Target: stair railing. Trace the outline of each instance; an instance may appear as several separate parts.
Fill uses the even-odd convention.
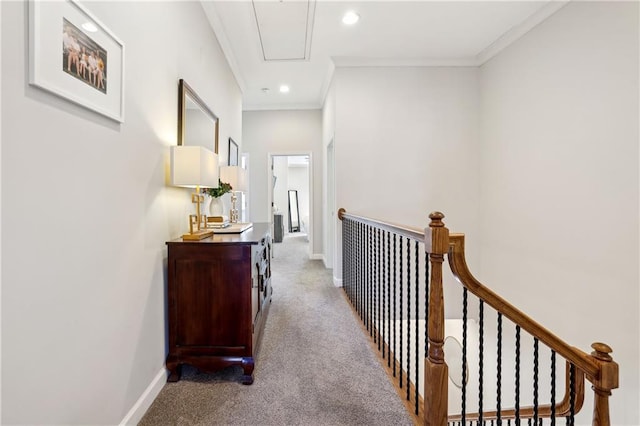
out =
[[[451,234],[442,221],[444,215],[438,212],[430,213],[430,224],[424,231],[352,214],[340,208],[338,215],[342,222],[343,248],[343,287],[346,295],[378,349],[401,396],[406,398],[417,421],[426,425],[505,425],[515,424],[541,425],[546,418],[554,426],[557,418],[565,418],[568,425],[574,425],[574,417],[583,406],[585,378],[591,382],[594,393],[592,425],[610,426],[609,401],[611,390],[618,387],[618,364],[612,360],[610,347],[602,343],[592,343],[593,352],[589,354],[569,345],[475,279],[467,267],[463,234]],[[462,353],[462,370],[461,405],[459,412],[449,413],[448,389],[449,375],[444,351],[445,323],[443,280],[443,266],[445,254],[454,277],[462,286],[463,312]],[[477,410],[467,410],[469,374],[468,353],[477,348],[479,358]],[[494,355],[496,359],[495,406],[486,411],[484,392],[490,383],[484,378],[485,359]],[[479,346],[473,349],[467,342],[470,295],[478,300]],[[485,308],[492,308],[496,316],[496,351],[489,356],[485,352]],[[503,389],[503,358],[512,354],[515,362],[515,385],[512,391]],[[556,403],[556,355],[565,360],[564,397]],[[542,361],[539,354],[541,345],[550,352],[549,389],[541,389]],[[515,326],[514,350],[504,350],[503,334],[508,326],[507,321]],[[533,360],[522,356],[522,332],[533,338]],[[524,389],[532,392],[532,405],[521,406],[521,393]],[[533,377],[522,377],[524,363],[533,362]],[[419,358],[424,350],[424,378],[418,377]],[[514,397],[514,408],[503,408],[503,396]],[[420,317],[424,317],[424,348],[420,348]],[[420,256],[424,256],[423,282],[418,280]],[[407,337],[406,360],[403,351],[403,337]],[[548,403],[540,403],[543,392],[549,399]],[[403,295],[404,281],[407,285],[406,303]],[[423,397],[419,395],[418,388],[423,388]],[[413,378],[408,377],[413,365]],[[425,303],[418,301],[422,293]],[[530,379],[532,388],[526,388]],[[399,328],[391,323],[400,322]],[[408,299],[411,293],[416,299]]]

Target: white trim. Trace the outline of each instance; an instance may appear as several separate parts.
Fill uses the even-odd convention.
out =
[[[333,283],[335,287],[342,287],[342,279],[338,278],[334,276],[333,277]]]
[[[243,103],[243,111],[252,111],[275,110],[313,110],[322,109],[322,104],[318,102],[319,103],[281,103],[261,104],[257,104]]]
[[[164,386],[168,377],[168,371],[164,365],[124,418],[120,423],[120,426],[137,425],[160,392]]]
[[[319,253],[313,253],[309,255],[309,259],[312,260],[319,260],[323,261],[323,265],[325,262],[325,258],[323,254]]]
[[[245,93],[246,86],[231,45],[227,37],[221,20],[215,9],[215,2],[211,1],[200,1],[202,7],[208,19],[209,24],[213,31],[230,68],[242,93]]]
[[[475,61],[478,66],[482,65],[519,39],[534,28],[568,4],[572,0],[552,0],[536,12],[521,23],[513,27],[488,46],[475,57]]]
[[[336,66],[332,58],[330,58],[329,64],[322,87],[320,92],[321,94],[321,103],[323,109],[334,75]]]
[[[377,58],[355,57],[331,57],[336,67],[474,67],[478,65],[476,58],[411,58]]]

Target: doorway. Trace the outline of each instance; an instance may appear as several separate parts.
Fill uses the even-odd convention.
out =
[[[308,253],[311,254],[313,237],[313,209],[312,202],[313,198],[312,183],[312,157],[310,152],[299,152],[294,153],[269,153],[269,166],[271,182],[268,201],[274,224],[273,238],[276,243],[281,241],[286,237],[294,235],[305,239],[308,243]]]

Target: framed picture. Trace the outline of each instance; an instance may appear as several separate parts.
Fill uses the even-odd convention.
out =
[[[29,1],[29,83],[119,122],[124,122],[124,44],[84,7],[72,0],[56,1]]]
[[[238,146],[232,138],[229,138],[229,147],[228,154],[229,152],[228,165],[231,166],[235,166],[239,165],[238,148]]]

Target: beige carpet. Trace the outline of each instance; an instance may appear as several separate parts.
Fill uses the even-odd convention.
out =
[[[183,377],[178,383],[167,383],[140,423],[142,425],[412,425],[412,421],[378,361],[342,294],[342,290],[333,286],[330,270],[325,269],[321,261],[309,261],[305,237],[293,234],[279,244],[275,244],[272,271],[273,299],[254,373],[254,385],[246,386],[239,383],[240,368],[230,368],[215,374],[204,374],[186,365],[183,369]]]

